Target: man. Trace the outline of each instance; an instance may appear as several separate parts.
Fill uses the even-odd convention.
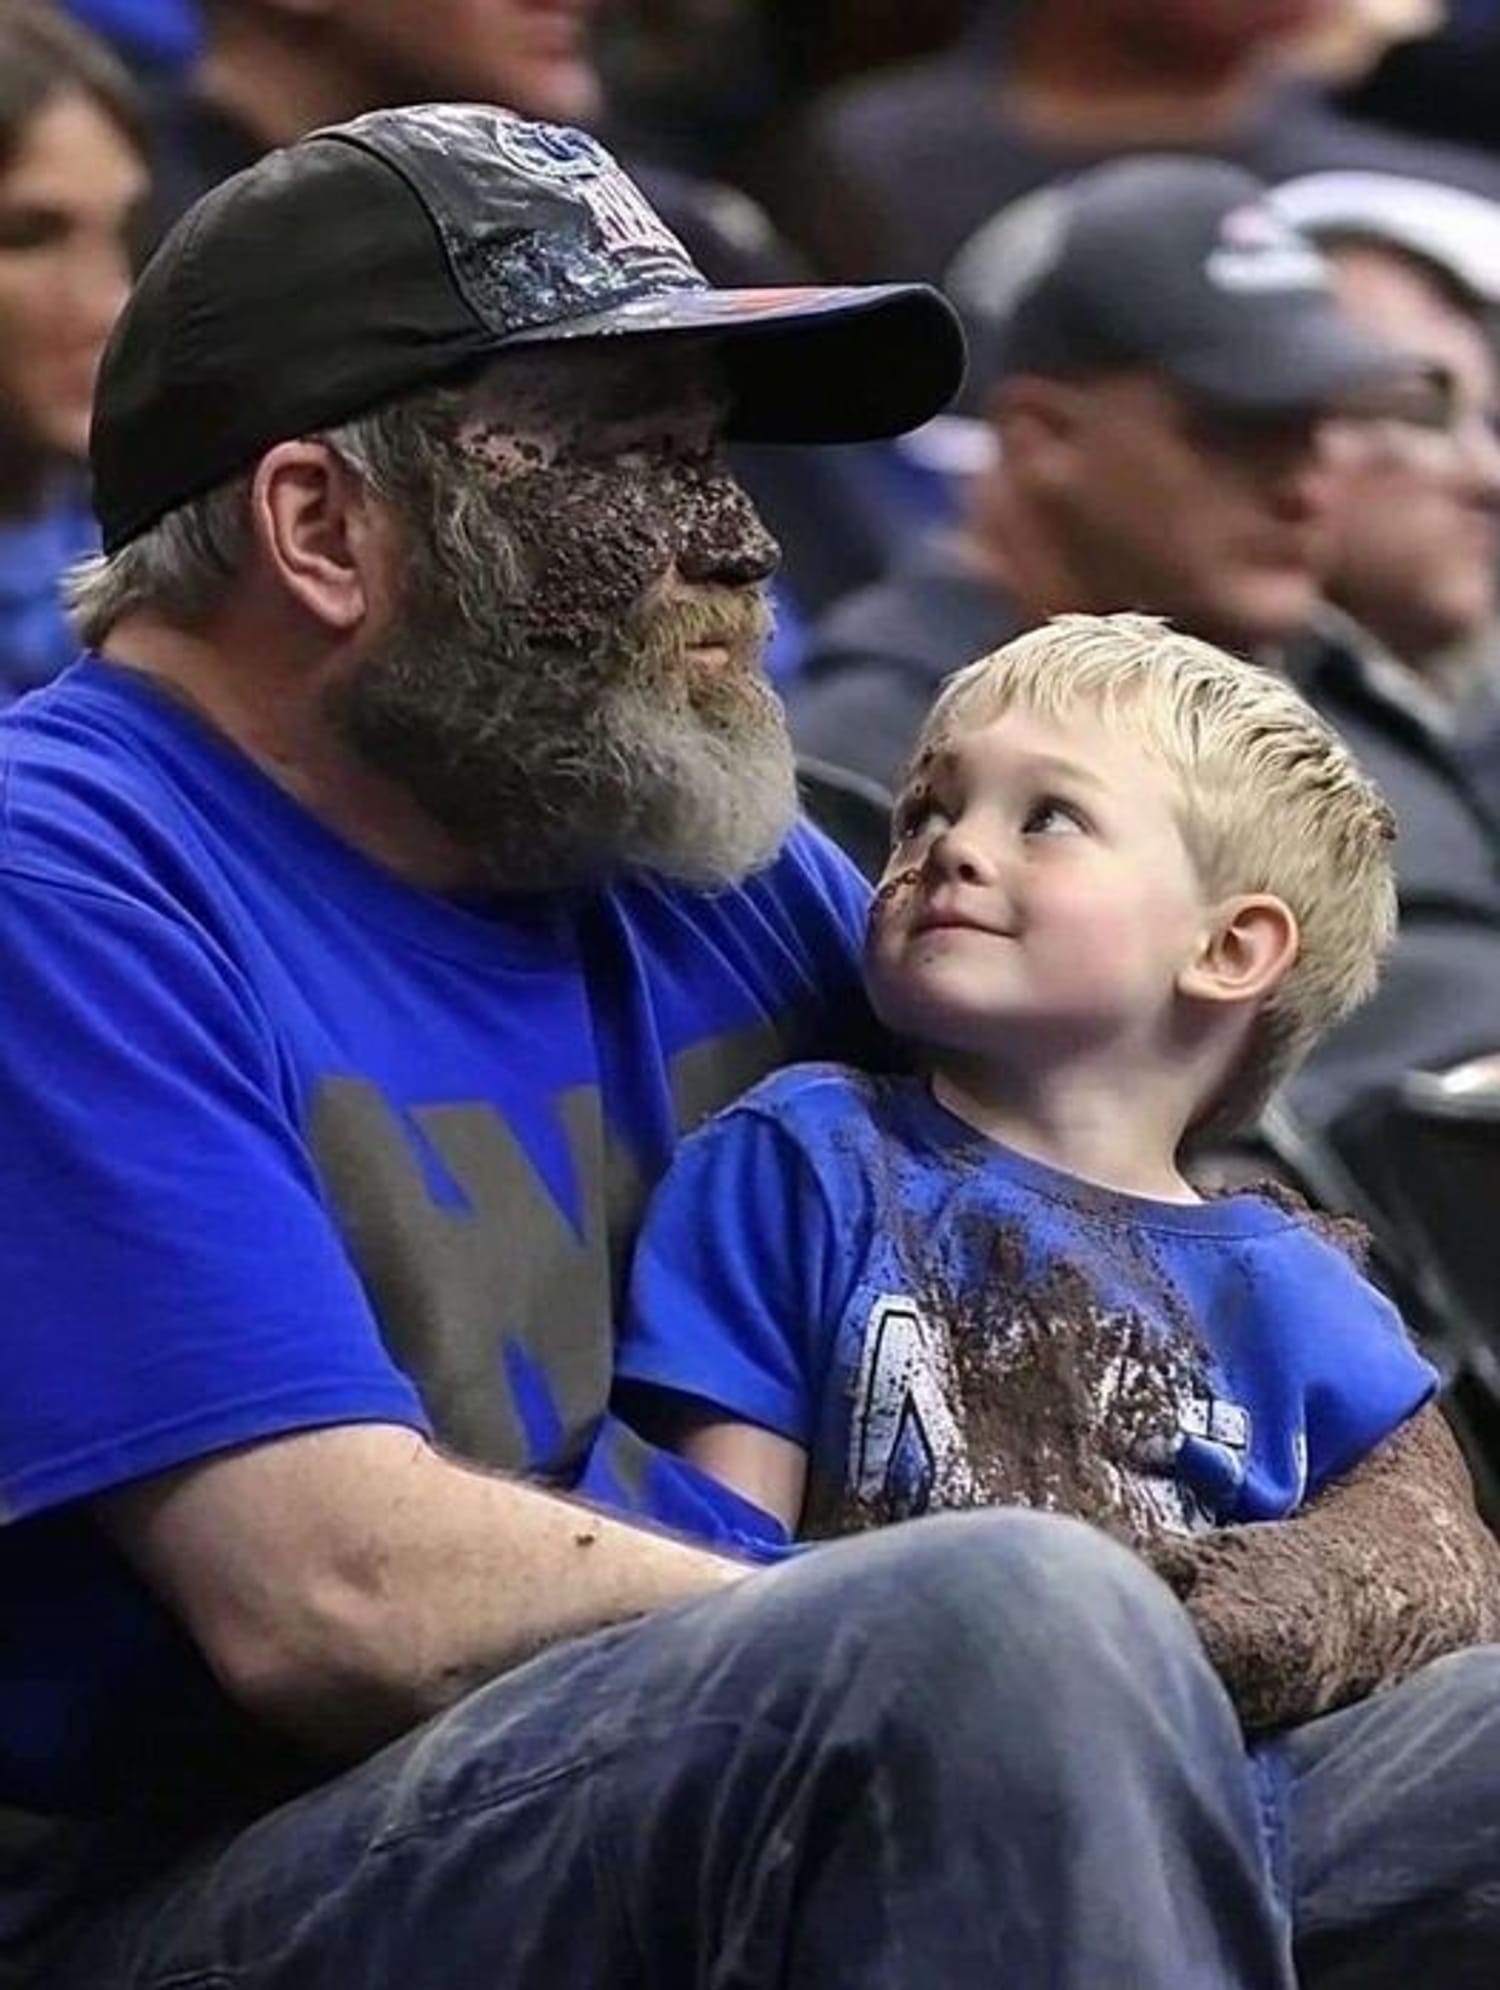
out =
[[[835,609],[816,632],[805,676],[788,700],[795,734],[804,750],[890,784],[901,766],[941,676],[1051,613],[1143,608],[1237,652],[1281,645],[1305,626],[1317,602],[1331,528],[1341,454],[1335,412],[1404,368],[1389,349],[1356,332],[1337,307],[1322,257],[1267,206],[1262,186],[1237,168],[1217,162],[1146,157],[1099,168],[1019,215],[983,273],[965,269],[958,293],[995,326],[980,375],[991,383],[984,408],[998,448],[990,468],[974,479],[958,534],[920,548],[912,564]]]
[[[1339,301],[1353,321],[1413,355],[1429,368],[1441,391],[1426,408],[1427,419],[1369,423],[1346,479],[1325,593],[1440,703],[1462,692],[1463,666],[1482,662],[1477,652],[1493,634],[1500,539],[1500,372],[1494,344],[1494,314],[1500,303],[1500,205],[1460,189],[1436,187],[1378,173],[1327,173],[1289,182],[1273,195],[1277,210],[1321,246],[1331,261]]]
[[[162,89],[156,101],[158,222],[162,228],[211,186],[318,126],[384,107],[454,97],[502,104],[527,116],[598,127],[608,119],[593,46],[600,0],[313,0],[210,0],[200,56],[184,79]],[[783,565],[776,582],[777,632],[771,659],[778,672],[796,668],[808,622],[832,599],[876,576],[928,491],[890,448],[824,452],[765,451],[745,446],[731,460],[783,545]],[[712,281],[731,287],[797,283],[806,271],[755,205],[733,189],[654,164],[631,169],[651,201]]]
[[[890,431],[942,405],[959,368],[952,318],[930,292],[713,294],[614,164],[585,137],[480,108],[423,107],[315,135],[208,197],[148,267],[105,363],[92,453],[107,559],[78,592],[83,626],[107,651],[0,723],[4,778],[0,1252],[8,1299],[0,1414],[6,1577],[0,1767],[13,1819],[0,1889],[11,1971],[57,1990],[230,1978],[245,1987],[744,1983],[1135,1983],[1291,1986],[1290,1941],[1261,1820],[1296,1808],[1298,1935],[1314,1981],[1489,1977],[1496,1931],[1480,1884],[1499,1721],[1493,1653],[1471,1651],[1315,1728],[1252,1776],[1225,1697],[1177,1605],[1127,1554],[1047,1515],[957,1517],[826,1550],[764,1575],[586,1503],[596,1494],[734,1536],[734,1514],[603,1422],[612,1288],[639,1187],[660,1172],[681,1124],[850,1009],[860,893],[792,812],[788,748],[754,660],[772,548],[717,455],[719,430],[807,441]],[[1476,1525],[1450,1461],[1420,1487],[1440,1554]]]
[[[1337,614],[1323,614],[1289,659],[1292,669],[1386,789],[1400,822],[1401,943],[1375,1001],[1328,1041],[1292,1091],[1295,1102],[1314,1122],[1338,1126],[1409,1068],[1440,1069],[1493,1052],[1500,1041],[1500,715],[1496,705],[1497,577],[1500,573],[1500,370],[1494,344],[1494,310],[1500,299],[1500,206],[1459,189],[1440,189],[1381,174],[1331,173],[1289,183],[1276,194],[1277,209],[1319,242],[1331,259],[1339,300],[1353,321],[1411,354],[1428,372],[1437,391],[1360,428],[1346,465],[1324,589]]]

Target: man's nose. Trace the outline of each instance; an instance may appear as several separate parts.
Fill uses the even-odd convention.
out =
[[[678,519],[677,567],[687,582],[736,587],[754,586],[772,577],[780,562],[780,546],[763,524],[751,499],[726,467],[686,468],[677,471],[675,496]]]
[[[1500,436],[1493,416],[1475,408],[1458,427],[1458,439],[1474,496],[1481,503],[1492,507],[1500,502]]]

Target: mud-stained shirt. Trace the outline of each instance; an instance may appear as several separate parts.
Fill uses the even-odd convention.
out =
[[[174,1773],[227,1782],[235,1762],[220,1696],[181,1633],[86,1516],[89,1497],[231,1447],[335,1423],[379,1421],[430,1431],[452,1452],[714,1532],[726,1522],[717,1494],[604,1419],[623,1266],[643,1199],[686,1129],[775,1066],[854,1022],[866,886],[821,836],[799,828],[776,863],[740,888],[710,896],[633,878],[608,891],[448,900],[411,889],[330,834],[243,758],[135,673],[92,661],[0,719],[0,1529],[0,1802],[85,1810],[151,1802]]]
[[[618,1371],[627,1386],[669,1390],[790,1439],[810,1453],[805,1532],[839,1531],[940,1508],[1012,1503],[1077,1514],[1126,1537],[1283,1517],[1362,1457],[1426,1401],[1437,1381],[1388,1302],[1300,1210],[1250,1192],[1196,1204],[1163,1203],[1095,1188],[997,1145],[946,1111],[918,1078],[870,1078],[826,1064],[779,1072],[684,1143],[651,1204],[637,1251]]]

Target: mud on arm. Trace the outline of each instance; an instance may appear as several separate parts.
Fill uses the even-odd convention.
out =
[[[1362,1698],[1448,1651],[1500,1638],[1500,1547],[1476,1512],[1468,1469],[1440,1411],[1430,1404],[1355,1467],[1287,1520],[1223,1528],[1191,1539],[1159,1539],[1143,1552],[1183,1601],[1248,1730],[1293,1724]]]

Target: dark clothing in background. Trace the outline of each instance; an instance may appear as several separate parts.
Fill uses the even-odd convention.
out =
[[[182,86],[167,86],[151,96],[149,108],[153,150],[152,236],[158,240],[176,218],[211,188],[258,161],[267,148],[258,137],[227,112]]]
[[[1473,1056],[1500,1051],[1500,819],[1492,812],[1476,774],[1500,761],[1500,724],[1492,724],[1488,743],[1470,733],[1461,749],[1426,721],[1414,705],[1391,692],[1348,636],[1312,640],[1291,662],[1291,674],[1383,790],[1398,820],[1396,857],[1400,910],[1399,936],[1374,997],[1325,1040],[1289,1088],[1291,1101],[1308,1120],[1325,1129],[1335,1126],[1355,1105],[1389,1088],[1409,1069],[1444,1069]]]
[[[934,536],[881,580],[838,603],[813,630],[801,679],[786,692],[788,712],[798,750],[855,771],[890,788],[897,787],[916,735],[942,679],[956,668],[1003,644],[1028,624],[995,583],[972,568],[949,541]]]
[[[1067,146],[1033,134],[1002,104],[999,65],[967,44],[927,61],[851,83],[811,106],[800,132],[766,155],[751,187],[781,227],[825,273],[846,280],[910,277],[940,282],[956,252],[977,228],[1014,200],[1047,183],[1115,157],[1122,147]],[[1488,156],[1383,131],[1337,114],[1310,90],[1288,86],[1273,92],[1240,130],[1209,148],[1273,184],[1313,170],[1359,167],[1451,182],[1500,199],[1500,164]],[[1183,150],[1141,143],[1131,149]]]

